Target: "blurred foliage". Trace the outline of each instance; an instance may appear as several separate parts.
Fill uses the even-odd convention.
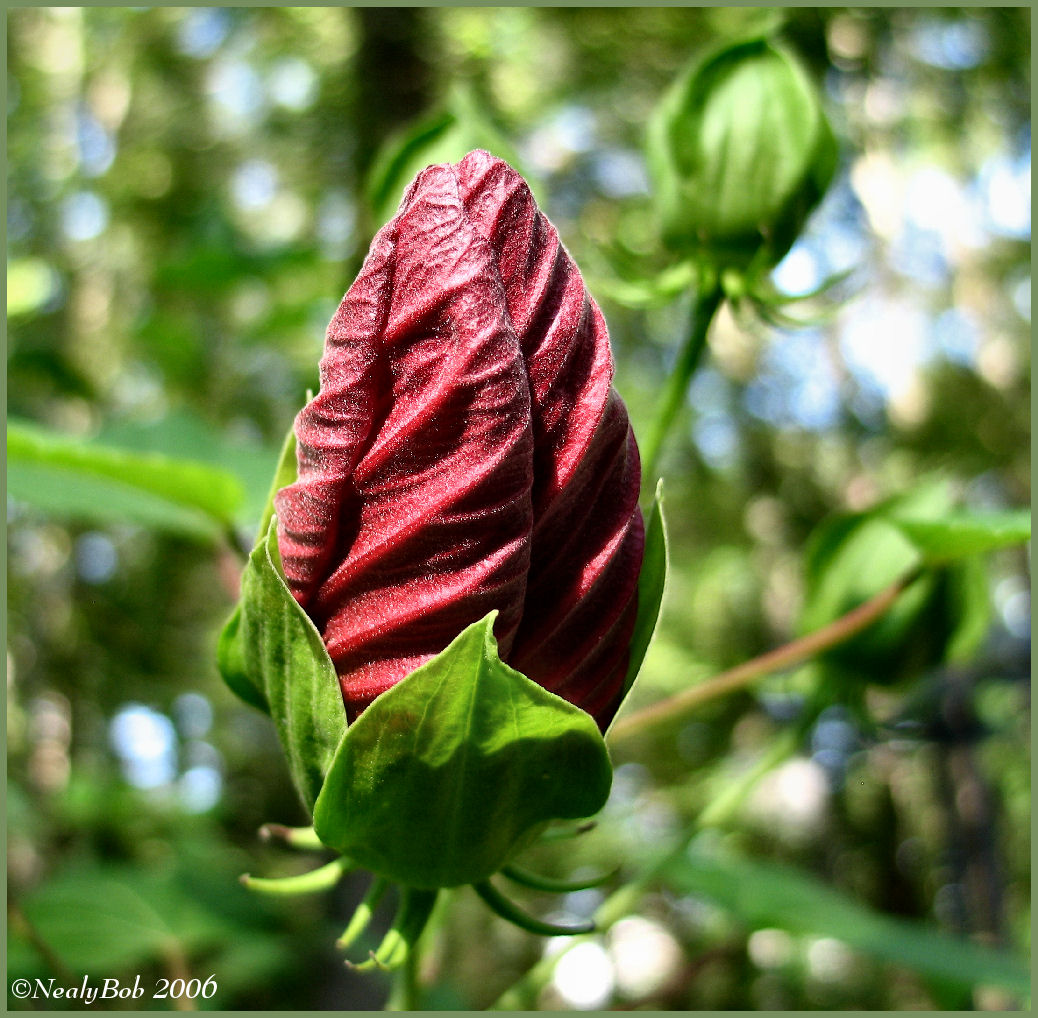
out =
[[[848,539],[848,521],[938,481],[965,511],[1003,511],[1029,504],[1030,11],[1026,8],[794,8],[783,14],[752,8],[17,8],[8,13],[8,405],[11,416],[66,436],[74,459],[98,448],[152,463],[153,453],[236,475],[244,506],[223,505],[250,543],[285,431],[316,377],[323,329],[425,144],[508,146],[587,277],[609,320],[620,388],[639,431],[648,425],[688,322],[690,279],[661,245],[644,158],[645,127],[663,94],[695,55],[773,23],[822,89],[842,150],[834,186],[773,276],[777,293],[795,297],[850,269],[846,285],[799,303],[810,327],[778,330],[723,309],[663,460],[672,566],[662,622],[632,700],[644,705],[775,646],[874,591],[909,545],[880,523],[883,550],[855,552],[817,606],[818,546]],[[662,871],[625,920],[570,952],[535,1002],[544,1007],[931,1009],[1020,1007],[1028,998],[1016,975],[953,979],[910,951],[872,950],[863,930],[957,937],[969,958],[1023,956],[1029,947],[1029,560],[1018,545],[970,561],[971,580],[950,586],[936,573],[891,622],[896,650],[872,647],[832,682],[824,661],[770,679],[616,747],[614,790],[595,832],[530,849],[525,863],[559,877],[625,866],[614,887],[633,875],[647,845],[663,845],[698,815],[714,853]],[[240,561],[191,527],[152,529],[119,507],[99,467],[86,519],[51,467],[48,511],[13,457],[8,515],[8,975],[216,977],[220,992],[199,1007],[341,1009],[380,1007],[385,980],[350,973],[331,946],[366,884],[353,876],[323,898],[271,904],[238,886],[238,873],[289,874],[305,862],[255,836],[263,821],[305,822],[269,721],[224,690],[214,666],[215,638],[235,599]],[[484,1007],[541,956],[545,943],[499,922],[463,889],[440,915],[424,969],[430,1007]],[[567,895],[565,911],[586,917],[609,889]],[[795,909],[814,888],[830,909]],[[386,929],[382,910],[358,956]]]

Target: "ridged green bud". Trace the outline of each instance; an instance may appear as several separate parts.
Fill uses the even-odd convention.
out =
[[[648,155],[656,186],[655,195],[666,245],[683,253],[703,255],[718,268],[772,267],[786,254],[833,178],[837,159],[837,144],[814,84],[796,59],[786,50],[763,37],[728,46],[697,61],[679,79],[664,98],[649,131]]]

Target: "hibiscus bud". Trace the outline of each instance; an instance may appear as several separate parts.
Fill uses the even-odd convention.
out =
[[[350,722],[378,696],[445,648],[466,627],[496,609],[495,635],[502,659],[543,687],[591,714],[604,731],[623,696],[643,549],[638,452],[624,405],[613,387],[607,328],[578,271],[519,174],[484,151],[474,151],[457,164],[430,166],[415,179],[394,218],[376,235],[365,263],[330,324],[320,368],[320,391],[296,418],[298,479],[275,496],[280,554],[289,588],[321,634],[337,673]]]
[[[769,269],[784,257],[832,180],[838,148],[815,87],[794,56],[766,39],[758,38],[728,46],[698,61],[679,79],[663,101],[650,130],[648,152],[656,187],[655,197],[666,244],[677,250],[705,255],[717,268],[745,269],[752,262]]]

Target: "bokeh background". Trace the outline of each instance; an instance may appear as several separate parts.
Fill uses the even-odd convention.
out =
[[[521,166],[606,312],[617,362],[616,382],[638,428],[647,425],[688,322],[689,296],[655,301],[638,281],[670,264],[656,236],[643,150],[645,124],[665,88],[699,49],[744,31],[759,10],[701,8],[92,8],[8,10],[8,411],[12,417],[112,445],[198,459],[235,471],[249,492],[240,530],[251,535],[282,438],[315,376],[325,325],[406,182],[387,170],[387,145],[419,123],[447,143],[490,146]],[[791,639],[801,625],[809,535],[826,519],[939,480],[973,509],[1029,504],[1030,11],[1026,8],[786,10],[783,35],[817,79],[842,145],[837,181],[773,279],[783,294],[806,294],[836,272],[850,276],[809,306],[814,324],[780,330],[722,312],[663,461],[673,565],[662,623],[634,699],[645,704]],[[1017,1008],[1027,997],[994,979],[936,977],[924,960],[939,933],[1023,957],[1029,948],[1029,559],[1022,548],[987,557],[970,611],[975,639],[956,662],[908,653],[948,623],[947,612],[871,651],[882,664],[865,677],[820,664],[774,677],[616,747],[615,790],[595,832],[535,850],[533,862],[556,875],[623,865],[612,885],[555,902],[529,895],[526,907],[559,917],[586,915],[647,856],[706,810],[695,845],[711,866],[651,882],[623,922],[567,954],[534,1001],[549,1008],[801,1009]],[[248,894],[237,874],[289,874],[314,863],[256,838],[262,822],[304,823],[269,721],[223,689],[214,665],[215,636],[232,606],[239,561],[219,542],[115,519],[106,505],[61,514],[9,499],[7,656],[9,975],[217,977],[209,1008],[380,1008],[387,981],[350,972],[332,946],[367,881],[353,876],[328,895],[283,903]],[[484,1008],[554,943],[508,928],[464,889],[452,897],[425,963],[429,1007]]]

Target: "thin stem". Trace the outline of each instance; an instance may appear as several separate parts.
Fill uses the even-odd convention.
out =
[[[658,416],[645,441],[641,443],[642,475],[654,483],[658,459],[665,439],[685,401],[689,384],[702,358],[710,325],[723,299],[723,291],[715,278],[708,282],[704,280],[696,297],[692,312],[690,331],[665,387]]]
[[[692,687],[616,721],[609,733],[610,742],[614,743],[655,725],[681,717],[704,703],[743,688],[759,678],[796,665],[854,636],[879,619],[921,574],[922,570],[916,568],[858,607],[816,631],[739,665]]]
[[[403,963],[396,972],[385,1008],[388,1011],[416,1011],[421,1009],[420,986],[418,975],[419,961],[419,954],[416,943],[409,951]]]
[[[594,924],[585,922],[567,926],[550,923],[529,915],[499,891],[488,880],[472,884],[474,890],[493,911],[503,918],[525,930],[543,936],[569,936],[591,932],[594,928]]]
[[[353,865],[347,857],[340,857],[325,865],[305,873],[281,878],[257,878],[245,873],[239,878],[241,883],[251,890],[274,895],[295,895],[317,893],[327,890],[334,886],[343,875],[351,869]]]
[[[344,932],[335,945],[343,949],[350,947],[353,943],[367,927],[375,911],[385,894],[389,886],[389,882],[384,878],[376,876],[363,900],[356,908]]]
[[[531,872],[517,866],[509,864],[502,868],[501,873],[510,880],[528,888],[549,893],[563,894],[589,889],[603,885],[617,875],[616,869],[592,878],[573,880],[556,879]]]
[[[580,944],[593,939],[596,933],[603,933],[634,909],[647,887],[665,866],[683,854],[695,828],[689,830],[676,847],[662,854],[633,879],[608,897],[596,911],[593,917],[594,932],[569,936],[561,950],[543,958],[514,983],[490,1006],[489,1010],[529,1010],[538,990],[549,982],[561,956]]]

